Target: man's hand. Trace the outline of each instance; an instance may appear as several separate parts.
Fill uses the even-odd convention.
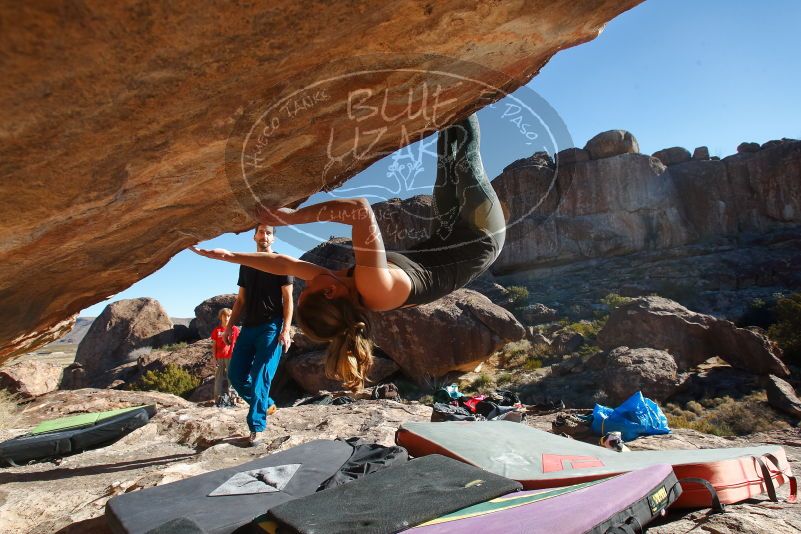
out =
[[[230,251],[221,248],[217,248],[209,250],[205,249],[201,249],[196,246],[193,246],[189,249],[202,256],[213,259],[222,260],[227,260],[233,258],[234,256]]]
[[[228,325],[225,329],[222,336],[223,340],[226,345],[231,345],[232,339],[232,326]]]
[[[292,217],[295,214],[296,210],[289,208],[264,208],[260,206],[257,206],[255,214],[255,220],[261,224],[263,224],[274,226],[284,226],[293,224]]]
[[[279,338],[279,342],[283,345],[284,349],[283,353],[286,353],[291,345],[292,341],[289,329],[282,329]]]

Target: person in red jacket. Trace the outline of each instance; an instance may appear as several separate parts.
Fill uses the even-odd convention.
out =
[[[228,369],[233,349],[240,331],[239,327],[232,325],[231,344],[226,344],[224,334],[232,313],[231,308],[223,308],[218,312],[219,325],[211,332],[211,338],[214,343],[214,355],[217,366],[215,375],[214,390],[214,396],[216,400],[223,394],[224,383],[228,382]]]

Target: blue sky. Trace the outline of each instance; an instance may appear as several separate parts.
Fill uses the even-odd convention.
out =
[[[798,52],[801,48],[801,1],[791,0],[755,2],[728,0],[649,0],[610,22],[603,33],[593,41],[558,53],[527,86],[512,95],[527,103],[540,96],[557,112],[576,146],[583,146],[589,138],[602,131],[619,128],[631,131],[639,141],[641,152],[650,154],[664,147],[683,146],[692,151],[696,146],[707,145],[712,155],[724,156],[734,153],[740,141],[762,142],[783,137],[801,139],[801,64]],[[109,301],[146,296],[158,299],[172,317],[193,317],[194,307],[207,297],[236,291],[237,265],[212,261],[185,251],[175,256],[166,266],[112,298],[82,311],[81,316],[97,316]],[[488,175],[494,179],[511,161],[529,156],[538,148],[524,139],[504,115],[512,98],[479,112],[482,131],[482,156]],[[380,188],[364,189],[366,184],[395,185],[387,175],[393,159],[388,156],[345,184],[352,191],[336,191],[333,196],[382,194]],[[298,256],[319,242],[290,228],[279,228],[275,251]],[[434,180],[433,156],[423,150],[421,172],[414,180],[414,189],[403,188],[398,195],[384,192],[387,197],[429,193]],[[255,247],[250,234],[226,234],[201,245],[205,247],[222,247],[234,250],[251,250]],[[314,236],[349,235],[349,228],[341,225],[305,225],[303,231]],[[331,197],[320,193],[308,199],[311,204]],[[400,155],[418,154],[419,142]]]

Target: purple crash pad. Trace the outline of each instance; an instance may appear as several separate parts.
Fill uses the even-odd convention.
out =
[[[658,515],[682,492],[670,465],[659,464],[608,479],[561,488],[517,492],[477,505],[469,507],[406,531],[415,534],[460,534],[479,531],[483,534],[541,534],[603,533],[612,527],[629,521],[638,531]]]

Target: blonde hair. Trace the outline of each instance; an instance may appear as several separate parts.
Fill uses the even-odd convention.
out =
[[[369,337],[369,318],[365,309],[346,298],[329,299],[321,292],[316,292],[305,295],[297,310],[296,319],[302,330],[315,341],[322,342],[328,341],[325,369],[326,376],[333,379],[341,380],[345,386],[354,391],[361,389],[372,364],[373,345]]]
[[[219,321],[223,321],[222,320],[223,315],[231,315],[232,311],[230,308],[224,308],[220,309],[217,316]]]

